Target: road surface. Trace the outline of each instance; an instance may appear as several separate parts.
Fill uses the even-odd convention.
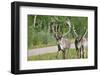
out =
[[[38,48],[30,50],[28,50],[28,56],[38,55],[42,54],[49,53],[57,52],[58,49],[57,46],[49,46],[51,47]],[[73,45],[72,43],[71,48],[75,48],[74,43]]]

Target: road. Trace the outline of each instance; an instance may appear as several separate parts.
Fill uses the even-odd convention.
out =
[[[28,51],[28,56],[38,55],[42,54],[49,53],[57,52],[58,49],[57,46],[51,46],[49,47],[40,48],[29,50]],[[75,48],[74,44],[71,44],[71,48]]]

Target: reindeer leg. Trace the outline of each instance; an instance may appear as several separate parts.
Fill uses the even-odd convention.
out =
[[[77,52],[78,54],[78,58],[80,58],[80,50],[78,48]]]
[[[59,52],[61,50],[60,45],[58,45],[58,49],[57,53],[56,58],[58,58]]]
[[[64,50],[64,59],[66,59],[66,50]]]
[[[64,53],[62,49],[62,57],[64,60]]]
[[[79,58],[79,50],[80,49],[76,48],[76,58]]]
[[[57,52],[56,58],[57,60],[59,53],[59,49]]]
[[[63,59],[65,59],[65,52],[66,54],[65,50],[62,51]]]
[[[84,50],[82,46],[80,50],[81,58],[84,58]]]
[[[78,51],[78,57],[81,58],[81,52],[79,48]]]
[[[84,52],[84,47],[82,45],[82,58],[84,58],[85,50]]]
[[[69,49],[69,47],[67,51],[64,52],[67,52],[67,56],[66,57],[67,59],[70,58]],[[65,54],[66,56],[66,53]],[[69,55],[68,56],[68,54],[69,54]]]
[[[82,57],[83,59],[84,57],[84,52],[83,50]]]
[[[80,59],[82,54],[81,53],[81,47],[79,50],[80,57]]]
[[[79,50],[77,49],[76,48],[77,58],[79,58]]]
[[[76,50],[77,54],[77,58],[79,58],[79,50]]]

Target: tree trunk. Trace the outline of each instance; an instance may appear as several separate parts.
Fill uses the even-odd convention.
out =
[[[33,26],[35,27],[37,15],[34,16],[34,21]]]

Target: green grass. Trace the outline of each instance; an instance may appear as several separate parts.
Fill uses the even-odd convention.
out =
[[[57,59],[56,56],[57,53],[56,52],[52,53],[42,54],[43,55],[32,56],[28,57],[28,61],[39,60],[61,60],[62,58],[62,52],[60,51]],[[66,54],[66,59],[78,59],[77,56],[75,49],[70,49]],[[88,56],[88,51],[86,50],[85,54],[85,58],[89,57]]]

